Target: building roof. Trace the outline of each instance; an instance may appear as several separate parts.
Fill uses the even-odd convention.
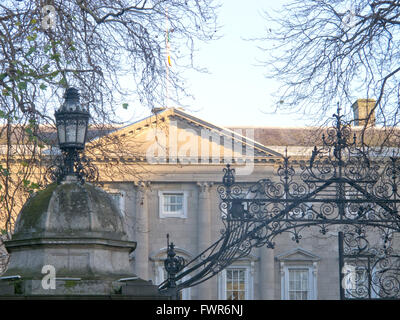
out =
[[[236,131],[241,131],[243,135],[252,134],[254,135],[254,139],[260,143],[267,146],[311,146],[321,140],[322,132],[325,131],[318,128],[311,128],[301,127],[297,128],[277,127],[243,127],[239,126],[237,127],[230,127],[231,130]]]
[[[231,130],[240,131],[243,135],[250,134],[254,135],[254,139],[265,146],[309,147],[322,144],[322,135],[328,136],[329,127],[244,127],[238,126],[236,127],[230,127]],[[377,146],[396,147],[399,145],[400,135],[400,128],[384,128],[374,127],[368,128],[363,132],[364,127],[350,127],[351,131],[351,138],[355,133],[356,139],[359,143],[362,139],[362,135],[364,134],[364,142],[371,146]]]
[[[238,139],[242,139],[246,137],[253,143],[255,147],[277,154],[274,150],[269,149],[268,146],[294,147],[310,147],[316,145],[321,145],[323,134],[327,135],[328,127],[261,127],[235,126],[225,127],[216,125],[191,114],[178,108],[168,108],[128,125],[122,127],[118,127],[105,125],[98,125],[90,127],[88,133],[88,141],[116,132],[123,134],[131,132],[136,128],[145,126],[157,119],[169,117],[179,117],[196,125],[201,126],[210,130],[216,130],[220,133],[233,136]],[[400,138],[400,128],[387,128],[371,127],[366,130],[364,134],[364,140],[368,145],[377,146],[398,146]],[[51,126],[40,126],[38,136],[46,145],[57,145],[57,138],[55,128]],[[19,127],[15,126],[11,138],[11,144],[21,144],[21,134],[25,127]],[[363,133],[363,127],[351,127],[353,133],[355,133],[359,142]],[[6,139],[4,127],[0,126],[0,145],[6,143]],[[24,144],[30,144],[26,140]]]

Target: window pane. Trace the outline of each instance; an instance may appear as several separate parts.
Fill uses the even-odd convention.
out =
[[[289,285],[288,290],[288,298],[292,300],[305,300],[308,298],[309,286],[308,288],[309,282],[309,276],[308,269],[289,269],[288,272],[289,279],[288,284]]]
[[[171,194],[166,193],[164,194],[163,195],[163,199],[164,207],[163,205],[164,212],[169,213],[181,214],[183,210],[183,197],[184,197],[183,193]]]

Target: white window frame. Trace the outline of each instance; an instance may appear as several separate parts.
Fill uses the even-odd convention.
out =
[[[227,298],[227,289],[226,285],[227,279],[226,270],[229,269],[244,269],[245,271],[245,300],[250,300],[254,299],[254,279],[252,269],[252,267],[248,265],[231,265],[220,272],[218,276],[218,299],[221,300],[226,300]]]
[[[281,282],[281,300],[289,300],[289,270],[294,269],[304,269],[308,271],[308,291],[307,300],[313,300],[317,299],[317,288],[316,267],[316,263],[313,263],[313,265],[297,264],[290,264],[288,265],[282,262],[281,263],[281,270],[283,269],[282,273]]]
[[[125,203],[126,195],[126,191],[122,190],[114,189],[107,189],[107,193],[109,193],[111,197],[111,195],[119,194],[120,195],[119,200],[119,206],[120,212],[123,217],[125,217],[126,212]]]
[[[159,200],[159,217],[162,218],[187,218],[187,207],[188,191],[178,190],[164,190],[158,192]],[[164,195],[167,194],[182,194],[183,196],[183,201],[182,212],[180,213],[168,213],[164,212]]]

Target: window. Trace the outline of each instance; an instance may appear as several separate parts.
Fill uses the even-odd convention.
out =
[[[308,298],[310,288],[309,287],[309,273],[308,269],[292,269],[288,268],[289,279],[288,290],[289,296],[289,300],[307,300]]]
[[[245,298],[246,289],[245,280],[245,269],[241,268],[242,269],[230,269],[226,270],[226,299],[229,300],[244,300]]]
[[[184,191],[159,191],[159,204],[160,218],[174,217],[185,218],[187,217],[187,193]]]
[[[109,190],[108,193],[111,197],[123,216],[125,216],[125,191],[113,190]]]
[[[163,212],[169,214],[182,214],[183,210],[183,198],[184,198],[183,194],[179,193],[180,194],[172,194],[164,193],[163,196],[164,203],[163,204]]]
[[[317,290],[317,285],[318,263],[320,257],[308,251],[301,248],[296,248],[278,255],[276,258],[280,265],[281,285],[281,300],[313,300],[318,298]]]
[[[292,265],[294,266],[284,264],[282,279],[282,300],[311,300],[316,299],[316,277],[313,271],[316,267],[297,265]]]
[[[250,268],[246,266],[241,267],[230,267],[223,270],[219,276],[219,299],[224,300],[247,300],[252,299],[253,283]]]

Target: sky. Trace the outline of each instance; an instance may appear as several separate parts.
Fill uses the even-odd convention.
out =
[[[208,73],[200,73],[196,71],[188,71],[183,74],[189,91],[196,99],[185,99],[180,102],[188,106],[185,110],[198,117],[217,125],[226,126],[281,126],[290,127],[303,126],[308,123],[304,120],[300,120],[300,115],[271,113],[275,110],[275,100],[271,95],[279,83],[265,78],[266,66],[261,66],[260,61],[263,57],[263,52],[256,46],[261,45],[249,39],[263,36],[268,26],[262,15],[264,10],[277,10],[286,0],[265,1],[261,0],[247,0],[244,5],[243,0],[222,0],[222,6],[219,10],[220,39],[210,42],[197,44],[200,49],[195,56],[195,63],[207,69]],[[136,118],[142,118],[150,114],[149,110],[136,113]]]
[[[271,95],[277,83],[266,79],[264,75],[267,69],[259,63],[264,53],[256,46],[260,44],[248,39],[263,36],[267,27],[266,22],[262,15],[263,10],[279,8],[279,1],[248,0],[243,7],[243,1],[233,0],[225,0],[219,12],[219,22],[221,26],[220,34],[221,38],[213,42],[202,45],[196,58],[199,64],[204,64],[210,74],[196,74],[192,71],[187,78],[190,85],[190,89],[196,100],[186,101],[189,106],[188,111],[199,117],[214,123],[227,126],[295,126],[300,124],[293,116],[270,114],[274,109],[274,100]]]

